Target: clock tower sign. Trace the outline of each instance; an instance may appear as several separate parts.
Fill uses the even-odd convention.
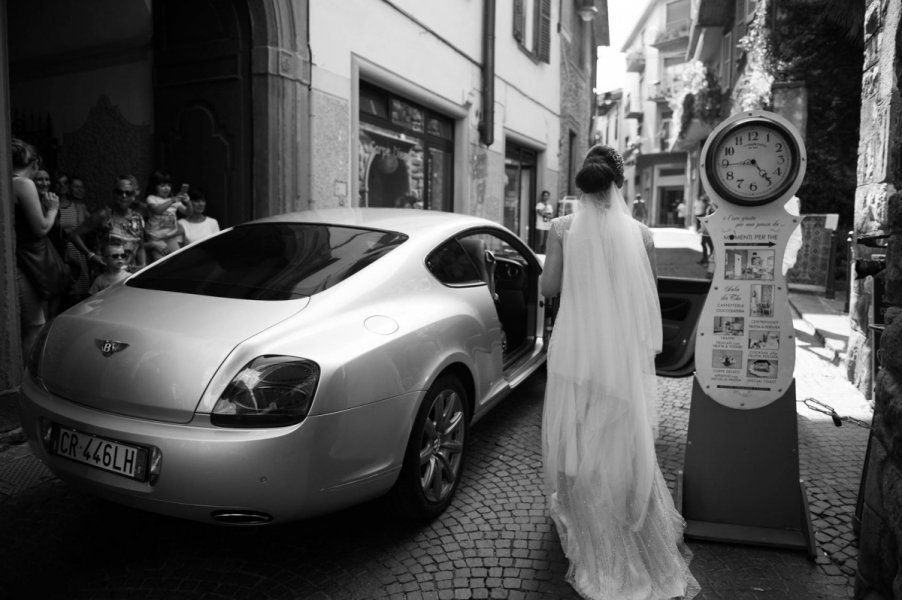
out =
[[[796,403],[794,381],[795,337],[782,264],[785,248],[800,219],[783,208],[800,186],[805,174],[807,157],[802,137],[788,121],[768,111],[745,111],[726,119],[713,131],[704,145],[700,167],[701,183],[718,210],[704,220],[714,243],[715,268],[711,286],[697,326],[695,353],[696,368],[684,469],[680,484],[680,502],[687,522],[686,537],[804,549],[813,557],[815,549],[804,484],[799,478]]]

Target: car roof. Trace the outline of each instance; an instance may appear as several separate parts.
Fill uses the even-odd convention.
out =
[[[259,219],[249,223],[319,223],[340,226],[348,226],[400,232],[412,238],[420,237],[447,236],[462,230],[478,227],[500,227],[497,223],[480,217],[449,212],[414,209],[374,208],[354,208],[349,207],[320,209],[287,213]]]

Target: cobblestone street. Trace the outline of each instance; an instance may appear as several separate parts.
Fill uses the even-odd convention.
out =
[[[0,519],[4,524],[1,585],[6,598],[277,598],[348,599],[488,598],[571,599],[577,597],[564,580],[566,564],[540,488],[540,430],[544,373],[539,373],[473,429],[473,444],[465,479],[454,503],[440,519],[420,528],[388,518],[379,503],[280,528],[232,529],[174,520],[117,507],[82,494],[51,477],[21,444],[0,457]],[[702,586],[701,600],[851,598],[856,561],[856,545],[852,523],[868,430],[849,424],[836,428],[828,416],[808,410],[801,401],[811,396],[834,407],[840,415],[868,418],[869,409],[813,337],[798,328],[797,378],[801,474],[806,482],[818,545],[818,557],[813,563],[801,552],[717,543],[690,542],[694,557],[691,567]],[[661,379],[661,433],[657,446],[660,463],[672,487],[683,460],[692,378]]]

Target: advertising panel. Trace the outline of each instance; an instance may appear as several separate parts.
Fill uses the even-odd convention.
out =
[[[795,351],[792,317],[787,300],[787,285],[780,267],[789,237],[798,225],[799,218],[787,212],[782,205],[772,204],[764,207],[721,207],[707,218],[707,227],[715,247],[715,269],[710,293],[701,314],[696,342],[696,364],[697,376],[706,394],[723,405],[738,409],[755,409],[770,403],[784,394],[793,378]]]

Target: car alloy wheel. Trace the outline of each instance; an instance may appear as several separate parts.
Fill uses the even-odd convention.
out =
[[[465,415],[461,397],[453,388],[441,390],[433,399],[422,428],[419,457],[420,469],[420,483],[426,500],[437,503],[443,501],[455,487],[460,476],[465,440]]]
[[[464,466],[466,445],[468,438],[469,417],[466,394],[458,379],[445,374],[437,380],[429,390],[417,415],[409,440],[402,470],[393,492],[397,508],[401,514],[416,519],[426,519],[435,517],[447,508],[459,484]]]

